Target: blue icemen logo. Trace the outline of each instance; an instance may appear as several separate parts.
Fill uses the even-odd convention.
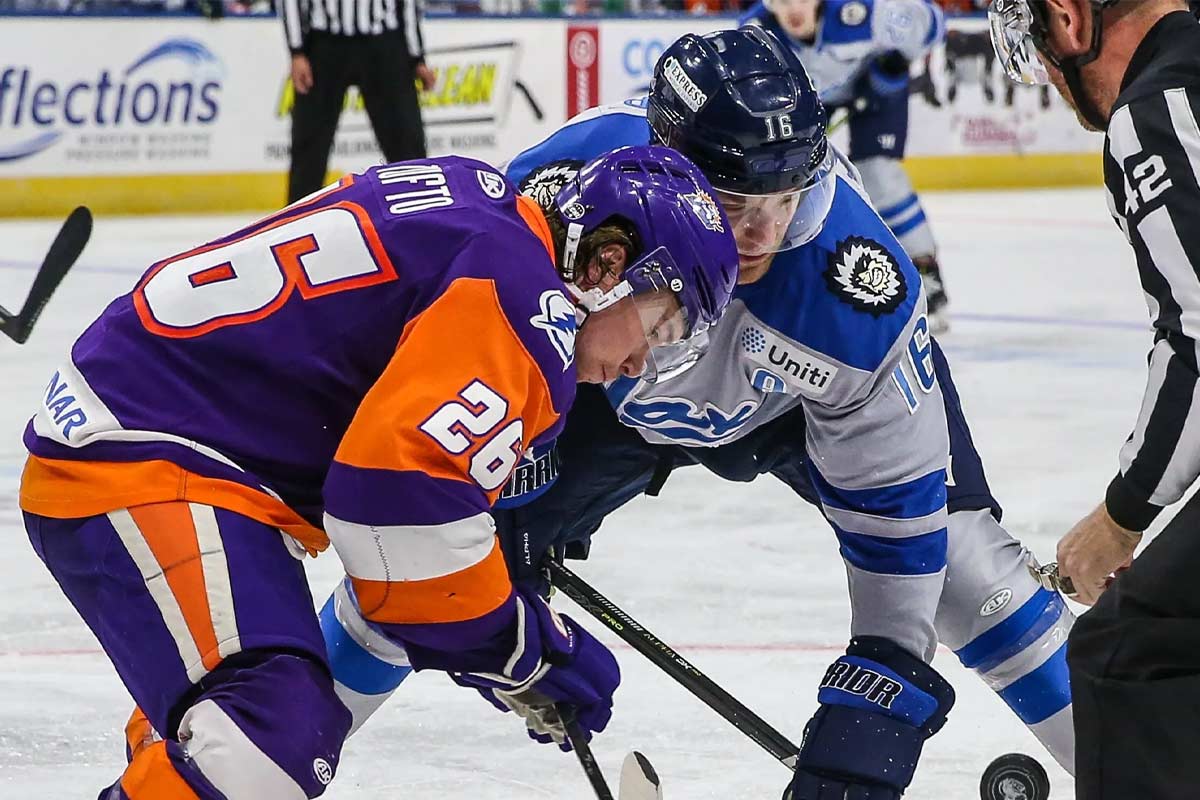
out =
[[[732,413],[728,413],[716,406],[706,403],[702,409],[686,398],[663,397],[645,401],[629,400],[619,408],[619,416],[626,424],[651,430],[662,436],[685,443],[695,443],[705,445],[714,445],[730,438],[752,417],[758,406],[757,401],[747,401],[738,406]]]
[[[573,363],[577,325],[575,308],[563,293],[557,290],[549,290],[542,293],[540,300],[541,313],[530,318],[530,323],[536,328],[544,331],[555,350],[563,361],[564,371]]]
[[[0,144],[0,162],[27,158],[55,145],[70,128],[85,128],[91,131],[118,128],[137,130],[151,126],[208,125],[217,120],[224,68],[219,59],[203,43],[183,37],[169,39],[146,51],[122,70],[101,69],[98,73],[67,82],[40,80],[30,66],[0,66],[0,132],[14,132],[19,138],[12,143]]]

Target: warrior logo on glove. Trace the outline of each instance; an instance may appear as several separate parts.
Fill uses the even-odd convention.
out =
[[[821,688],[832,688],[863,697],[868,701],[886,709],[890,709],[894,701],[903,691],[903,685],[884,675],[857,664],[853,664],[845,660],[839,660],[830,665],[821,683]]]

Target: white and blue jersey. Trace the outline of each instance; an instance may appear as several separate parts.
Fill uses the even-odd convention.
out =
[[[885,53],[896,52],[909,61],[920,59],[945,36],[944,16],[940,8],[927,0],[827,0],[823,2],[816,35],[811,43],[789,37],[774,15],[760,0],[739,19],[739,24],[758,24],[774,32],[782,41],[790,44],[812,79],[825,105],[836,106],[849,104],[859,96],[858,84],[876,59]],[[907,74],[892,77],[880,72],[871,76],[873,88],[883,93],[901,91],[907,88]]]
[[[623,378],[607,388],[620,420],[651,442],[707,448],[732,442],[790,410],[801,407],[806,418],[809,471],[826,516],[836,532],[850,576],[855,635],[885,635],[928,659],[937,644],[933,624],[946,561],[946,469],[949,444],[943,401],[935,374],[922,283],[909,258],[863,195],[850,170],[839,159],[833,205],[823,229],[810,244],[777,254],[767,274],[754,284],[738,286],[728,312],[709,332],[709,348],[695,366],[679,376],[654,384]],[[528,194],[552,191],[568,170],[612,148],[649,143],[643,102],[629,101],[582,114],[542,143],[514,158],[507,175]]]
[[[852,173],[839,161],[834,201],[823,229],[813,242],[778,255],[763,279],[737,289],[732,306],[713,331],[709,349],[692,370],[653,386],[628,379],[610,385],[606,394],[582,387],[559,443],[564,460],[580,452],[560,478],[555,448],[531,453],[521,462],[495,514],[509,570],[526,582],[536,575],[547,549],[589,539],[604,516],[650,488],[667,457],[705,465],[719,474],[747,481],[737,458],[769,442],[771,471],[807,500],[819,503],[839,539],[850,580],[854,635],[882,635],[929,659],[937,636],[989,685],[1069,770],[1075,757],[1064,643],[1073,618],[1059,597],[1040,588],[1027,571],[1028,554],[1002,527],[944,355],[927,334],[924,297],[911,264],[860,193]],[[356,729],[411,672],[405,653],[380,641],[342,584],[320,615],[338,695],[353,714]],[[643,100],[588,112],[510,163],[508,171],[525,193],[545,200],[589,158],[619,146],[649,142]],[[953,453],[953,478],[948,480],[947,446]]]

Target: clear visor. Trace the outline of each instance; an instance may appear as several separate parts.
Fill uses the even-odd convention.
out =
[[[699,357],[698,353],[690,360],[682,358],[683,351],[692,351],[693,342],[701,332],[689,332],[685,310],[676,295],[667,290],[634,296],[647,347],[644,368],[640,379],[652,383],[677,375],[689,368]]]
[[[740,255],[754,257],[789,250],[803,245],[815,238],[822,228],[832,205],[836,184],[832,174],[833,161],[832,148],[814,177],[814,183],[804,189],[770,194],[744,194],[717,189],[716,195],[728,215]]]
[[[1049,75],[1037,49],[1032,32],[1034,23],[1032,13],[1027,0],[993,0],[988,11],[991,39],[995,52],[1009,79],[1017,83],[1028,85],[1041,85],[1049,83]]]
[[[632,352],[644,359],[642,373],[638,377],[642,380],[651,383],[679,374],[696,362],[697,355],[689,361],[683,357],[683,352],[689,349],[689,343],[696,336],[688,336],[686,313],[678,297],[671,291],[652,291],[632,295],[630,304],[613,312],[620,313],[625,332],[622,337]]]
[[[571,284],[571,289],[581,310],[591,314],[612,308],[620,320],[613,332],[634,353],[644,356],[644,366],[640,379],[651,383],[680,374],[697,361],[707,343],[706,324],[690,324],[686,309],[677,292],[684,287],[677,268],[664,248],[660,247],[640,259],[619,278],[602,281],[601,285],[585,291]],[[614,306],[627,297],[632,301],[619,308]]]

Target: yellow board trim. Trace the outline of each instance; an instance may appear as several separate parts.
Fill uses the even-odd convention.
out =
[[[279,208],[285,203],[286,177],[282,172],[210,174],[0,178],[0,217],[62,216],[81,203],[100,215],[261,211]],[[910,157],[904,162],[916,189],[921,191],[1026,188],[1101,184],[1103,163],[1099,153],[1074,154],[997,155]]]
[[[282,208],[286,199],[286,174],[279,172],[255,173],[94,176],[16,178],[0,178],[0,217],[62,216],[78,205],[87,205],[98,215],[258,211]]]
[[[904,163],[917,191],[948,190],[1024,189],[1070,186],[1093,186],[1102,184],[1102,157],[1099,152],[1087,153],[1015,155],[937,156],[908,157]]]

